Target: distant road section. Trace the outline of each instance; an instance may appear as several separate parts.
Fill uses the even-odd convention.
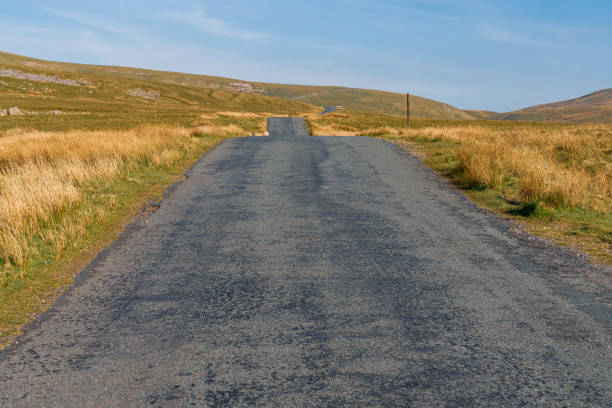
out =
[[[335,112],[338,108],[335,106],[324,106],[324,110],[322,114],[323,115],[324,115]]]
[[[290,138],[295,137],[304,137],[309,135],[306,125],[303,119],[299,118],[268,118],[268,131],[270,136],[275,137],[286,137]]]
[[[612,335],[610,269],[592,266],[565,251],[513,229],[510,224],[475,206],[412,156],[382,140],[363,137],[310,137],[302,119],[271,118],[270,137],[230,139],[203,157],[186,180],[176,186],[154,214],[133,224],[113,246],[101,254],[81,275],[74,286],[12,346],[0,354],[0,407],[188,407],[254,406],[273,407],[612,407]]]

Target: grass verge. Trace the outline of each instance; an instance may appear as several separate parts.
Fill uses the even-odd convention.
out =
[[[594,258],[608,264],[612,264],[612,125],[579,125],[508,122],[415,120],[412,129],[405,129],[405,119],[388,115],[365,114],[358,112],[344,111],[322,117],[315,115],[305,115],[315,135],[355,135],[381,137],[408,148],[422,158],[427,165],[445,177],[481,206],[491,209],[522,224],[528,231],[589,254]]]
[[[164,189],[181,178],[185,170],[190,167],[208,150],[229,137],[249,135],[241,126],[234,125],[212,125],[205,133],[197,128],[190,129],[164,126],[143,127],[127,131],[99,131],[45,132],[13,130],[0,136],[0,253],[0,350],[20,334],[20,328],[49,307],[57,296],[69,286],[78,272],[92,260],[99,251],[117,238],[122,230],[148,202],[161,200]],[[258,128],[261,118],[251,118],[244,126]]]

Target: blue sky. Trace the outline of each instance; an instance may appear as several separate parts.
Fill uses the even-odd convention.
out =
[[[279,0],[169,1],[89,0],[77,1],[53,0],[37,1],[24,0],[3,4],[0,19],[0,50],[38,58],[74,62],[129,66],[233,77],[246,80],[321,85],[340,85],[412,93],[446,102],[462,108],[507,111],[535,104],[567,99],[612,86],[612,5],[609,0],[578,1],[520,0],[456,0],[335,0],[283,1]]]

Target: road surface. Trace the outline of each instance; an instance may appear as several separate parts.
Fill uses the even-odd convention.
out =
[[[154,213],[130,226],[118,242],[104,252],[80,275],[74,286],[13,345],[0,354],[0,407],[276,406],[297,407],[464,407],[481,406],[603,407],[612,404],[612,381],[610,269],[588,265],[575,256],[513,229],[510,224],[475,206],[410,155],[386,141],[363,137],[310,137],[300,119],[271,119],[270,136],[228,140],[202,158],[185,181],[177,185]]]
[[[323,115],[324,115],[335,112],[339,109],[335,106],[324,106],[324,110],[322,114]]]

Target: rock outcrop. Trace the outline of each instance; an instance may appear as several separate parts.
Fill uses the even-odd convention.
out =
[[[24,115],[24,113],[20,108],[16,107],[11,107],[7,109],[7,115],[12,116],[19,116]]]
[[[60,110],[38,111],[33,111],[23,110],[18,107],[12,107],[5,109],[0,109],[0,116],[12,116],[35,115],[81,115],[90,114],[87,112],[64,112]]]
[[[52,75],[40,74],[27,73],[14,69],[0,68],[0,77],[4,77],[18,79],[47,83],[55,83],[63,85],[76,86],[87,85],[91,85],[91,82],[84,80],[78,80],[62,78],[57,77]]]
[[[159,91],[151,90],[145,90],[140,88],[136,88],[136,89],[129,90],[128,93],[131,96],[138,97],[151,100],[155,100],[159,98],[161,94],[160,93]]]

